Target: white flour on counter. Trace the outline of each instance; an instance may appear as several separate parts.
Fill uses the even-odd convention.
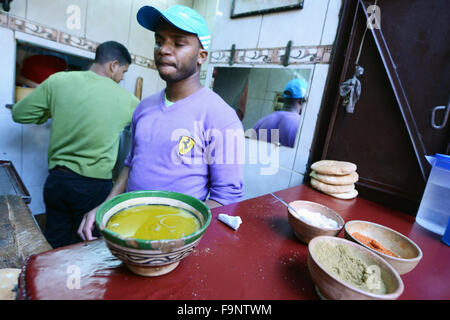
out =
[[[325,228],[336,228],[338,227],[338,223],[334,220],[327,217],[318,212],[313,212],[306,209],[300,209],[296,210],[301,219],[308,223],[318,227]]]

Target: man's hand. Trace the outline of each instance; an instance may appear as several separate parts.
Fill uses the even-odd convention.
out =
[[[83,218],[77,231],[77,234],[85,241],[94,240],[98,238],[92,236],[92,232],[94,228],[96,211],[100,205],[87,213],[86,213]],[[124,192],[128,181],[129,168],[126,165],[122,170],[109,195],[104,201],[106,201]]]
[[[94,240],[98,238],[92,236],[92,232],[94,228],[95,220],[95,218],[97,207],[96,207],[84,215],[83,219],[78,229],[77,234],[85,241]]]

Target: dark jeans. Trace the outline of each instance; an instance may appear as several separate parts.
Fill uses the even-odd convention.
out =
[[[99,205],[105,200],[112,188],[112,180],[104,179],[99,179],[84,177],[63,167],[65,171],[54,169],[50,170],[44,188],[44,200],[46,208],[46,225],[44,235],[51,246],[55,248],[82,241],[82,239],[76,233],[85,213]],[[94,230],[94,236],[99,236],[98,230]]]

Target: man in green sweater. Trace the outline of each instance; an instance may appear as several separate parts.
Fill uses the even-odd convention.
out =
[[[44,234],[52,247],[61,247],[81,240],[75,234],[84,214],[104,201],[112,187],[112,171],[117,159],[121,131],[131,122],[132,114],[139,101],[136,97],[118,85],[131,62],[131,57],[127,49],[118,42],[108,41],[98,46],[94,62],[89,71],[60,72],[52,75],[25,98],[13,106],[12,112],[13,120],[20,123],[42,124],[51,118],[50,141],[48,151],[48,165],[49,173],[44,188],[44,200],[46,207],[46,225]]]

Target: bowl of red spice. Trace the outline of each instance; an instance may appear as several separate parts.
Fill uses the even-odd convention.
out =
[[[414,269],[422,258],[423,254],[419,246],[410,239],[402,234],[392,229],[382,225],[367,221],[355,220],[347,222],[344,227],[344,235],[346,239],[353,241],[367,248],[373,252],[379,255],[385,260],[401,275],[405,274]]]

